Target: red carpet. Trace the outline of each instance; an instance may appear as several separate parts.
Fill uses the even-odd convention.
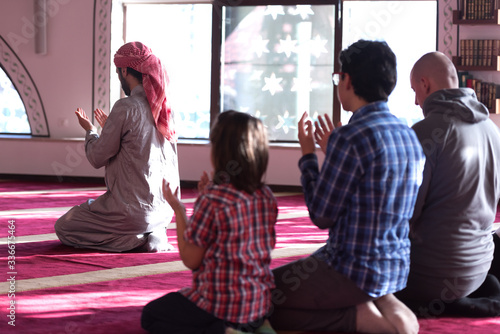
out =
[[[145,333],[140,327],[140,315],[143,306],[151,300],[190,284],[191,274],[181,263],[177,251],[159,254],[137,253],[109,253],[78,249],[62,245],[54,234],[53,226],[58,217],[65,213],[67,208],[98,196],[104,191],[103,184],[28,182],[0,181],[0,216],[2,228],[0,232],[0,257],[3,269],[0,278],[0,333],[121,333]],[[320,230],[310,223],[302,194],[277,193],[280,217],[276,227],[277,244],[272,263],[273,268],[309,254],[319,247],[327,239],[327,231]],[[420,319],[421,333],[500,333],[500,319],[445,319]],[[9,263],[7,239],[9,235],[9,221],[15,221],[10,225],[15,227],[15,263]],[[192,190],[183,190],[182,195],[190,214],[196,193]],[[176,247],[175,230],[171,228],[168,232],[170,242]],[[15,275],[15,285],[10,285],[8,279]],[[13,270],[8,268],[8,264],[14,264]],[[14,300],[15,309],[9,307]]]

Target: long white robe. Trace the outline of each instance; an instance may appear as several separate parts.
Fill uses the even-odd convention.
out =
[[[173,216],[173,211],[163,197],[161,180],[166,179],[174,190],[179,184],[179,176],[176,144],[166,140],[157,130],[143,87],[139,85],[132,90],[131,95],[116,102],[103,128],[100,137],[94,130],[86,133],[85,148],[87,157],[92,166],[96,168],[105,167],[106,192],[95,200],[91,199],[84,203],[71,209],[55,223],[56,234],[63,243],[71,246],[117,252],[130,250],[143,245],[148,250],[164,250],[167,246],[166,228]]]

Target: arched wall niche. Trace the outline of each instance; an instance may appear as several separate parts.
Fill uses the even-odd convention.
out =
[[[42,100],[36,85],[28,71],[18,56],[1,35],[0,37],[0,62],[3,69],[9,77],[18,92],[25,107],[26,112],[31,128],[31,135],[38,137],[49,137],[49,130]]]

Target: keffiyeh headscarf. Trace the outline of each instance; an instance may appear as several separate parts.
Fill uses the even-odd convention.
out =
[[[153,55],[151,49],[139,42],[130,42],[119,48],[114,57],[114,63],[116,67],[121,68],[129,67],[143,74],[143,85],[157,128],[168,141],[175,142],[175,131],[171,108],[167,99],[167,92],[169,81],[167,74],[161,63],[160,59]]]

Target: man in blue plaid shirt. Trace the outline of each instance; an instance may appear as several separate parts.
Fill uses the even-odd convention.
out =
[[[338,85],[338,96],[344,109],[354,113],[347,125],[334,129],[329,118],[319,120],[314,131],[312,122],[305,112],[299,123],[299,140],[303,155],[299,162],[303,190],[312,221],[320,228],[329,230],[329,237],[325,245],[310,256],[275,269],[276,288],[273,301],[275,308],[272,318],[273,327],[277,329],[383,333],[418,333],[418,322],[414,314],[392,294],[404,288],[408,277],[410,248],[409,225],[420,184],[425,160],[421,145],[414,131],[388,111],[387,100],[396,83],[396,57],[386,43],[360,40],[340,53],[341,73],[333,73],[334,84]],[[315,151],[315,139],[326,155],[320,171]]]

